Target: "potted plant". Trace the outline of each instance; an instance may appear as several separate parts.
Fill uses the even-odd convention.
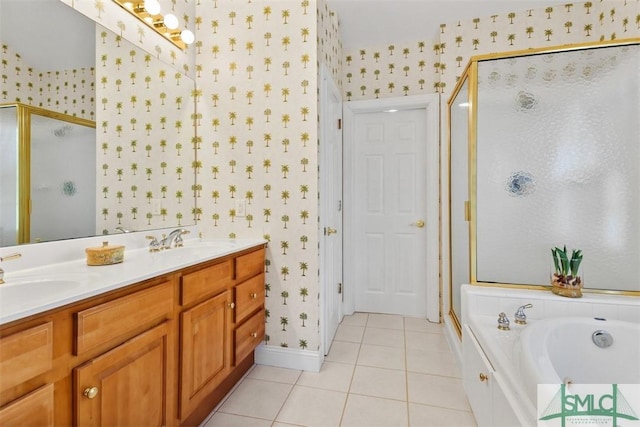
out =
[[[551,282],[552,286],[552,293],[567,297],[577,298],[582,296],[583,281],[579,273],[579,268],[582,261],[582,250],[573,250],[569,258],[566,245],[561,249],[556,247],[551,250],[554,267],[554,271]]]

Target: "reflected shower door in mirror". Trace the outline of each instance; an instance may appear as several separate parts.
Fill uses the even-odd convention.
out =
[[[0,151],[2,155],[0,181],[0,245],[5,246],[89,236],[95,235],[95,210],[96,200],[95,181],[95,164],[96,154],[94,122],[38,108],[17,104],[12,106],[7,105],[0,108]],[[64,161],[56,161],[62,157]]]
[[[2,155],[2,176],[0,180],[0,245],[5,246],[95,235],[95,205],[96,201],[95,180],[95,126],[94,122],[38,108],[18,104],[0,108],[0,151]]]
[[[195,175],[197,169],[194,146],[197,142],[195,131],[195,82],[171,65],[159,60],[155,54],[142,50],[115,33],[102,27],[59,0],[24,1],[20,0],[0,0],[2,8],[0,34],[3,47],[0,53],[7,72],[3,72],[3,102],[26,104],[78,117],[94,120],[97,125],[95,175],[95,210],[86,211],[95,226],[92,234],[114,233],[118,225],[133,231],[193,224],[197,213],[194,194],[197,190]],[[12,164],[3,156],[3,172],[17,167],[17,163]],[[64,164],[65,156],[59,155],[49,160]],[[11,191],[2,188],[2,200]],[[75,237],[60,232],[59,238]],[[0,245],[9,245],[8,240],[2,239]]]

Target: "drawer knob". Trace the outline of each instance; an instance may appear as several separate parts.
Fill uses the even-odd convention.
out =
[[[234,309],[235,308],[235,304],[236,303],[232,302],[228,304],[228,306],[230,309]]]
[[[479,375],[479,378],[481,382],[485,382],[489,380],[489,376],[481,372]]]
[[[257,293],[251,293],[250,296],[252,299],[256,299],[257,297]]]
[[[96,397],[99,391],[97,387],[89,387],[91,388],[87,388],[83,391],[83,395],[89,399],[92,399]]]
[[[252,336],[250,337],[257,338],[258,334],[256,332],[252,332],[250,335]]]

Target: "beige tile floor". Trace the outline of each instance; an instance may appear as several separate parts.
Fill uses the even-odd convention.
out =
[[[288,426],[349,427],[379,427],[477,426],[463,390],[461,376],[445,338],[442,325],[432,324],[420,319],[378,314],[357,313],[352,316],[346,316],[339,327],[331,348],[319,373],[257,365],[253,367],[203,424],[203,427],[284,427]]]

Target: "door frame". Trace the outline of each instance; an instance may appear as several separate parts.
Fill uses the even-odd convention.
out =
[[[320,334],[320,356],[322,360],[329,350],[333,337],[329,335],[328,325],[329,319],[329,305],[326,300],[335,290],[335,284],[331,283],[325,275],[327,258],[324,241],[326,237],[323,232],[325,227],[336,227],[339,231],[338,236],[343,236],[342,232],[344,225],[344,217],[340,216],[343,221],[339,224],[326,224],[327,213],[329,209],[335,209],[334,205],[322,197],[327,187],[332,184],[331,179],[327,179],[323,164],[328,160],[329,154],[325,148],[327,145],[322,143],[331,132],[331,126],[338,125],[328,120],[328,94],[333,93],[338,99],[342,100],[341,93],[326,65],[322,63],[320,67],[319,96],[319,155],[319,219],[318,230],[319,252],[319,278],[320,290],[319,300],[320,320],[319,324]],[[341,302],[338,309],[339,321],[341,321],[344,314],[344,306]],[[343,110],[343,100],[337,111]],[[344,255],[340,262],[344,265]],[[341,161],[344,165],[344,157]],[[344,138],[342,143],[344,147]],[[344,245],[344,239],[341,244]],[[342,167],[344,174],[344,166]]]
[[[355,157],[354,143],[356,139],[354,122],[358,114],[381,112],[397,109],[424,109],[424,121],[426,128],[427,147],[426,148],[427,206],[425,214],[426,224],[426,236],[427,272],[426,283],[427,311],[424,316],[431,322],[439,322],[441,313],[439,272],[440,264],[439,260],[440,238],[439,232],[440,188],[440,95],[434,94],[386,98],[372,100],[354,101],[343,103],[344,138],[343,175],[343,201],[344,212],[343,228],[344,232],[343,249],[343,278],[344,300],[342,309],[344,314],[352,314],[355,310],[355,293],[354,284],[356,280],[352,264],[346,261],[356,256],[353,244],[356,238],[354,229],[357,219],[354,214],[353,202],[356,192],[354,175],[356,158]]]

